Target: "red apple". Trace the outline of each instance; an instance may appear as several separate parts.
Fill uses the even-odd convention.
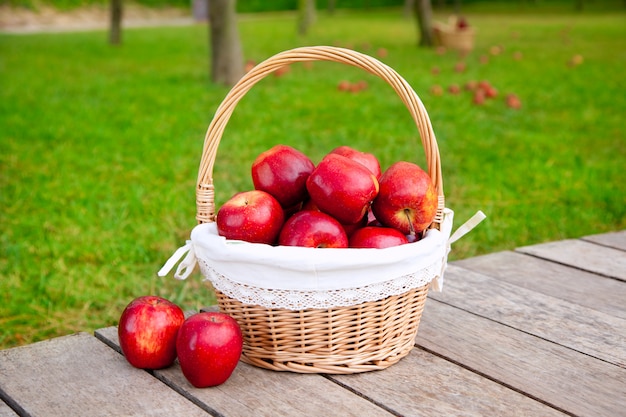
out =
[[[246,73],[253,69],[254,68],[256,64],[254,60],[253,60],[250,59],[245,62],[244,70]]]
[[[443,87],[442,87],[439,85],[434,85],[430,88],[430,92],[434,95],[437,96],[441,96],[443,93],[444,92]]]
[[[498,93],[497,89],[495,87],[491,86],[490,86],[485,90],[485,94],[486,98],[493,98],[497,97]]]
[[[308,200],[304,202],[301,208],[301,210],[309,210],[320,211],[319,207],[310,199],[308,199]]]
[[[307,197],[306,180],[315,167],[313,163],[304,153],[286,145],[277,145],[263,152],[258,155],[252,165],[251,172],[253,182],[255,189],[264,191],[275,197],[284,208],[289,208],[303,201]]]
[[[279,202],[268,193],[260,190],[253,190],[237,193],[221,206],[217,214],[216,221],[219,235],[231,240],[242,240],[254,243],[274,244],[284,222],[284,212]]]
[[[351,159],[341,155],[330,153],[320,162],[307,180],[307,189],[311,198],[320,210],[336,218],[340,223],[349,224],[356,223],[363,218],[378,193],[378,182],[376,176],[365,166]]]
[[[288,64],[278,68],[274,71],[274,75],[277,77],[281,77],[289,72],[290,72],[290,67]]]
[[[356,248],[386,248],[405,244],[409,242],[406,236],[397,229],[386,227],[367,226],[356,231],[352,234],[349,240],[349,247]]]
[[[348,238],[344,229],[338,221],[329,215],[319,211],[311,210],[303,210],[293,215],[285,224],[280,234],[278,241],[279,245],[288,246],[296,246],[316,248],[344,248],[348,247]]]
[[[188,317],[182,325],[178,334],[176,345],[179,361],[183,375],[194,387],[201,388],[220,385],[228,379],[236,368],[242,352],[243,338],[239,325],[233,318],[226,314],[218,312],[201,312]]]
[[[473,103],[477,105],[483,105],[485,101],[485,94],[484,90],[480,89],[475,90],[473,96]]]
[[[350,85],[350,91],[354,93],[357,93],[368,88],[368,84],[366,80],[360,80]]]
[[[465,88],[466,91],[475,91],[478,87],[478,82],[474,80],[471,80],[466,83],[464,88]]]
[[[506,97],[506,102],[507,106],[514,109],[518,109],[521,108],[521,101],[517,95],[513,94],[508,94]]]
[[[360,151],[353,148],[349,146],[343,145],[345,146],[340,146],[332,150],[330,153],[338,154],[344,156],[353,160],[360,163],[366,167],[378,178],[382,174],[380,164],[376,156],[370,153]]]
[[[453,94],[454,95],[458,95],[461,91],[461,89],[459,85],[457,84],[451,84],[448,88],[449,93]]]
[[[436,214],[438,203],[437,193],[429,175],[416,164],[404,161],[399,161],[390,166],[383,174],[380,179],[380,191],[372,206],[372,210],[376,218],[385,226],[395,228],[406,235],[418,235],[431,224]]]
[[[351,84],[349,81],[345,80],[341,80],[338,85],[338,90],[341,91],[350,91],[351,85]]]
[[[180,307],[166,299],[156,296],[142,296],[131,301],[124,310],[119,321],[118,332],[120,347],[125,357],[132,366],[144,369],[160,369],[170,366],[176,358],[176,339],[178,331],[184,320],[184,314]]]
[[[348,238],[357,230],[361,228],[366,226],[368,221],[368,214],[365,214],[362,219],[358,222],[353,224],[341,224],[348,237]],[[368,212],[371,211],[368,208]]]
[[[454,67],[455,72],[461,73],[466,71],[467,67],[466,63],[462,61],[460,61],[456,63]]]

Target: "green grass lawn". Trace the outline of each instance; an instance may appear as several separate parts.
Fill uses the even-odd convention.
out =
[[[196,273],[185,282],[155,276],[158,268],[187,238],[195,223],[195,183],[205,130],[228,89],[210,84],[208,77],[207,28],[200,26],[125,30],[123,47],[108,47],[106,32],[17,35],[0,35],[0,347],[4,348],[54,336],[116,324],[123,307],[135,296],[153,293],[165,296],[189,310],[213,303],[213,295]],[[241,17],[240,30],[246,57],[258,61],[282,50],[304,45],[329,44],[349,47],[377,56],[382,47],[388,54],[379,58],[404,76],[426,104],[441,150],[447,206],[455,210],[457,226],[480,208],[489,218],[452,248],[451,260],[542,242],[624,229],[626,225],[624,171],[626,152],[623,120],[626,109],[626,29],[623,11],[600,13],[490,13],[468,10],[468,20],[478,31],[475,50],[465,58],[466,72],[454,71],[459,55],[416,48],[416,25],[399,10],[321,14],[307,37],[297,37],[295,15],[285,14]],[[284,77],[269,76],[253,88],[240,103],[224,134],[215,167],[216,201],[220,204],[237,191],[252,188],[249,167],[256,154],[278,143],[292,144],[316,160],[342,143],[377,154],[384,168],[400,158],[424,164],[416,130],[404,106],[388,85],[359,70],[333,63],[316,63],[310,68],[295,64]],[[499,96],[482,106],[473,105],[469,93],[433,95],[432,86],[463,85],[471,80],[487,80],[499,90]],[[338,91],[337,84],[343,80],[367,80],[368,89],[356,95]],[[515,92],[524,104],[520,110],[507,109],[503,96]],[[576,54],[583,56],[583,64],[571,67],[567,62]],[[498,56],[489,52],[496,44],[504,49]]]

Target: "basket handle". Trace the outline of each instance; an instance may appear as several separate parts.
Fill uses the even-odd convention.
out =
[[[196,188],[197,219],[199,223],[213,222],[215,218],[215,199],[213,179],[212,175],[218,147],[227,123],[237,104],[256,83],[279,68],[296,62],[315,61],[330,61],[355,66],[379,77],[388,83],[396,92],[408,109],[418,129],[428,165],[428,173],[432,180],[439,196],[438,209],[432,227],[438,228],[443,220],[444,198],[440,156],[434,132],[425,107],[411,86],[391,68],[370,56],[348,49],[326,46],[313,46],[293,49],[279,53],[262,62],[246,73],[230,91],[217,109],[206,133]]]

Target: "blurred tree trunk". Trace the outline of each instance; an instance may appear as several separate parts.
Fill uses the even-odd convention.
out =
[[[122,15],[123,8],[122,7],[122,0],[110,0],[110,20],[109,43],[112,45],[120,45],[121,43],[122,33],[121,29]]]
[[[403,12],[406,17],[408,17],[412,16],[414,7],[415,7],[415,0],[405,0],[404,3],[404,5]]]
[[[306,35],[311,25],[315,22],[316,16],[316,9],[315,0],[299,0],[298,5],[299,18],[298,25],[298,35]]]
[[[234,85],[244,75],[244,62],[237,24],[236,5],[236,0],[211,0],[209,7],[209,16],[211,56],[211,78],[213,82],[230,86]]]
[[[419,33],[419,38],[418,45],[421,46],[428,47],[433,46],[432,21],[432,6],[430,0],[415,0],[415,7],[414,7]]]
[[[333,15],[335,11],[336,5],[336,1],[334,0],[328,0],[327,9],[328,13],[331,15]]]

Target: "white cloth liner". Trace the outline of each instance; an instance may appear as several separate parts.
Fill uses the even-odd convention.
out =
[[[452,210],[445,208],[441,230],[429,229],[424,238],[417,242],[384,249],[322,249],[268,245],[229,240],[218,235],[215,223],[206,223],[195,226],[185,246],[179,248],[157,274],[164,277],[183,256],[187,255],[177,268],[175,275],[176,279],[187,279],[198,262],[204,276],[219,290],[230,297],[247,304],[260,305],[269,308],[285,308],[295,310],[310,308],[327,308],[353,305],[369,301],[375,301],[391,295],[398,295],[431,282],[431,289],[441,291],[450,245],[468,232],[486,217],[480,210],[450,237],[454,214]]]

